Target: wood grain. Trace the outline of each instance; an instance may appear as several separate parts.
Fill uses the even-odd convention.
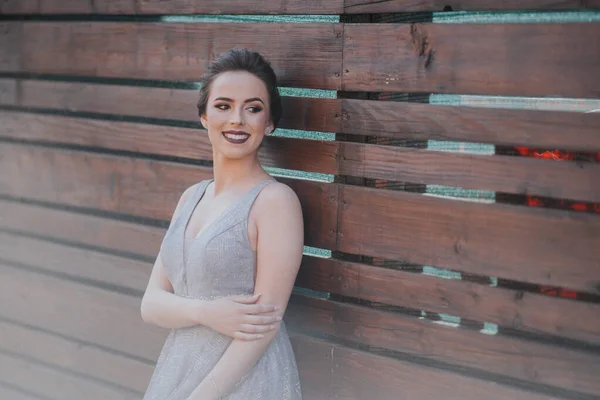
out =
[[[245,47],[263,54],[272,64],[281,86],[303,87],[338,90],[340,86],[342,39],[342,28],[341,24],[317,23],[289,24],[269,23],[244,24],[236,23],[133,23],[111,22],[71,22],[67,24],[60,22],[2,22],[0,29],[15,31],[17,42],[11,49],[11,62],[5,63],[0,61],[0,72],[20,72],[120,78],[186,81],[197,82],[210,61],[222,52],[234,47]]]
[[[519,330],[564,337],[596,344],[600,343],[600,321],[588,317],[600,313],[600,305],[487,286],[459,280],[453,280],[337,260],[305,256],[296,283],[300,287],[392,305],[443,313],[478,321],[484,321]],[[122,221],[10,202],[0,201],[1,214],[6,216],[0,220],[0,229],[22,232],[26,235],[37,235],[81,246],[93,246],[104,251],[133,253],[154,260],[165,229],[147,227]],[[83,248],[76,248],[30,237],[0,232],[0,253],[3,260],[45,268],[51,272],[67,274],[78,279],[82,278],[143,291],[149,276],[151,264]]]
[[[406,261],[411,263],[429,265],[482,275],[502,277],[509,279],[558,286],[600,294],[600,216],[571,212],[494,204],[483,204],[442,199],[415,194],[345,186],[340,186],[339,228],[337,249],[345,252]]]
[[[556,112],[528,110],[514,110],[459,107],[385,101],[371,101],[342,99],[342,123],[341,132],[345,134],[375,136],[399,139],[458,141],[555,149],[600,151],[600,114],[594,113]]]
[[[213,160],[212,146],[205,130],[125,122],[108,121],[95,119],[54,116],[5,111],[0,111],[0,118],[3,122],[0,128],[0,137],[27,141],[74,145],[112,150],[135,152],[173,157],[180,157],[195,160]],[[306,140],[269,136],[264,141],[259,153],[261,163],[266,166],[334,174],[337,170],[337,142]]]
[[[232,0],[92,0],[5,0],[0,5],[0,12],[8,14],[16,13],[51,14],[129,14],[243,14],[341,14],[343,10],[343,0],[326,1],[322,0],[264,0],[260,2],[241,2]]]
[[[477,189],[578,200],[588,202],[600,202],[600,164],[567,162],[557,162],[553,160],[540,160],[510,156],[463,154],[409,148],[358,144],[354,143],[340,143],[339,174],[346,175],[424,184],[436,184],[471,189]]]
[[[483,334],[479,332],[440,325],[429,321],[403,315],[373,310],[368,308],[307,297],[303,298],[296,297],[289,307],[287,314],[288,324],[306,332],[318,332],[376,347],[392,350],[427,359],[494,373],[535,384],[543,384],[594,395],[600,390],[596,377],[600,369],[600,357],[596,354],[502,336]]]
[[[8,91],[16,85],[20,94],[19,101],[14,97],[0,97],[0,104],[34,108],[53,109],[74,112],[85,112],[165,119],[199,123],[196,105],[198,98],[198,92],[194,90],[175,89],[155,87],[139,87],[118,85],[52,81],[0,79],[0,94],[4,90]],[[279,125],[280,128],[326,132],[336,132],[340,130],[341,120],[340,100],[334,99],[293,97],[282,96],[284,112]]]
[[[436,12],[447,11],[497,11],[520,10],[558,10],[581,9],[591,9],[600,8],[600,1],[594,0],[589,1],[573,0],[457,0],[388,0],[384,1],[378,0],[345,0],[344,5],[344,12],[352,14],[375,13],[386,13],[407,12],[430,11]]]
[[[202,180],[212,178],[212,169],[208,168],[169,162],[103,155],[76,151],[53,149],[4,143],[0,150],[0,168],[7,173],[0,176],[0,194],[15,197],[130,215],[163,220],[169,220],[180,196],[186,188]],[[305,240],[307,245],[318,247],[331,248],[335,245],[335,224],[337,216],[337,187],[326,183],[304,181],[292,179],[280,179],[296,191],[303,208],[305,224]]]
[[[590,98],[600,98],[600,80],[589,80],[600,67],[600,53],[586,43],[600,41],[600,23],[543,24],[524,23],[520,24],[345,24],[344,67],[342,89],[348,91],[421,92],[498,95],[509,96],[540,96]]]
[[[600,345],[600,321],[589,316],[600,315],[600,305],[494,287],[460,280],[450,280],[432,276],[330,259],[305,257],[295,285],[314,290],[396,306],[447,314],[477,321],[494,323],[500,326],[528,332],[565,337]]]
[[[111,353],[90,343],[79,342],[33,328],[0,320],[0,349],[13,354],[56,368],[94,379],[98,379],[132,391],[131,396],[142,397],[148,385],[154,367],[153,363],[146,363],[115,353]],[[30,376],[29,385],[34,384],[33,380]]]

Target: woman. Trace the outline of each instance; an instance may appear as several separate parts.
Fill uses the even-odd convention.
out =
[[[211,63],[201,79],[202,86],[198,108],[202,125],[206,128],[213,148],[214,178],[192,186],[183,193],[163,242],[142,301],[141,311],[143,320],[172,330],[165,343],[144,399],[168,400],[249,399],[301,399],[300,385],[293,350],[281,318],[286,308],[301,260],[303,248],[303,229],[302,214],[298,198],[290,188],[274,180],[259,164],[257,153],[263,139],[276,128],[283,111],[274,72],[260,54],[243,49],[233,49],[221,55]]]

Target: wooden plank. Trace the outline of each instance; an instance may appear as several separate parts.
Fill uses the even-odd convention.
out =
[[[150,259],[154,259],[158,253],[165,232],[165,228],[152,227],[130,222],[71,212],[58,209],[47,208],[8,201],[0,200],[0,225],[2,229],[50,238],[61,241],[80,244],[96,248],[111,250],[115,252],[146,256]]]
[[[17,400],[44,400],[39,397],[32,394],[28,391],[21,389],[9,384],[3,384],[0,378],[0,398],[4,399]]]
[[[304,332],[316,332],[381,348],[397,351],[426,359],[494,373],[535,384],[541,384],[583,393],[586,399],[600,392],[600,385],[597,381],[597,377],[600,372],[600,357],[593,353],[501,336],[488,335],[475,331],[445,326],[405,315],[378,311],[367,308],[308,297],[302,298],[298,296],[289,306],[287,314],[288,324]]]
[[[495,156],[468,154],[460,154],[409,148],[358,144],[354,143],[341,143],[339,173],[345,175],[426,184],[436,184],[471,189],[477,189],[569,199],[590,202],[600,202],[600,164],[567,162],[560,162],[508,156]]]
[[[205,130],[154,125],[139,123],[122,122],[33,114],[0,110],[0,119],[4,122],[0,128],[0,137],[28,141],[67,144],[114,150],[120,150],[204,160],[212,160],[213,155],[211,143]],[[321,141],[274,137],[266,137],[259,152],[260,161],[266,166],[333,174],[337,172],[337,143],[329,141]]]
[[[0,90],[17,85],[20,94],[19,101],[15,98],[0,98],[0,104],[35,108],[56,109],[74,112],[87,112],[178,120],[199,123],[196,105],[198,98],[198,92],[194,90],[174,89],[154,87],[138,87],[117,85],[51,81],[0,79]],[[282,96],[284,112],[279,128],[327,132],[339,132],[341,124],[341,104],[339,99],[307,98]]]
[[[141,298],[120,294],[77,283],[26,271],[11,267],[0,266],[0,285],[2,289],[0,307],[0,315],[15,322],[43,329],[49,332],[117,351],[128,357],[137,358],[148,363],[155,362],[169,331],[146,324],[141,319],[139,311]],[[20,301],[10,301],[11,297]]]
[[[0,281],[1,291],[0,314],[27,323],[33,323],[47,330],[63,334],[79,339],[101,344],[125,352],[135,352],[142,356],[155,356],[156,346],[161,345],[164,338],[150,334],[151,326],[133,326],[139,312],[138,298],[134,304],[123,296],[78,284],[27,272],[8,267],[0,267]],[[382,387],[382,398],[389,398],[389,394],[397,392],[398,388],[397,384],[408,377],[414,382],[415,376],[422,380],[413,390],[420,390],[420,393],[429,393],[428,397],[417,398],[431,398],[444,387],[469,388],[467,392],[476,395],[489,391],[492,396],[513,395],[509,398],[529,398],[519,391],[495,384],[440,371],[431,370],[405,362],[391,360],[363,353],[358,353],[351,351],[347,361],[328,361],[326,371],[332,371],[332,365],[336,366],[333,371],[338,371],[330,382],[332,393],[337,396],[350,395],[352,389],[359,390],[349,399],[362,398],[360,387],[371,384],[380,384],[379,380],[369,383],[376,375],[389,382],[391,377],[392,385]],[[301,371],[307,371],[307,362],[321,364],[324,360],[316,354],[303,350],[299,351],[298,344],[303,344],[294,338]],[[16,294],[22,295],[22,301],[17,305],[9,305],[7,300]],[[355,380],[357,371],[352,375],[350,364],[362,371],[362,380]],[[302,376],[304,387],[311,387],[312,374]],[[346,349],[339,347],[332,351],[330,345],[327,354],[335,356]],[[120,326],[119,335],[105,327],[116,325]],[[346,382],[347,378],[360,386],[355,388]],[[375,360],[371,364],[362,362],[365,358]],[[462,380],[470,386],[455,385]],[[391,365],[402,366],[401,370],[390,368]],[[45,301],[31,299],[38,296]],[[66,306],[56,311],[59,304]],[[322,393],[321,387],[317,393]]]
[[[343,91],[423,92],[523,96],[541,96],[591,98],[600,98],[600,81],[589,80],[600,67],[600,53],[592,46],[588,46],[584,43],[600,41],[600,23],[539,24],[527,23],[521,24],[345,24]]]
[[[342,123],[341,132],[345,134],[377,136],[401,139],[459,141],[515,146],[537,147],[541,148],[575,150],[600,151],[600,114],[595,113],[555,112],[528,110],[514,110],[459,107],[384,101],[370,101],[342,99]]]
[[[131,399],[136,393],[100,383],[96,381],[65,373],[42,364],[0,352],[0,368],[3,372],[3,380],[13,385],[41,396],[45,399],[64,400],[72,399],[109,400],[122,400]]]
[[[11,354],[41,363],[54,368],[110,383],[131,391],[130,395],[141,397],[146,389],[154,368],[153,364],[126,357],[117,353],[112,353],[88,343],[70,340],[62,336],[49,333],[36,329],[0,320],[0,355],[2,350]]]
[[[415,194],[345,186],[340,186],[340,200],[337,250],[345,252],[401,260],[416,264],[429,265],[477,274],[558,286],[600,294],[600,217],[590,214],[496,204],[483,204],[436,198]]]
[[[557,10],[590,9],[600,8],[600,1],[594,0],[589,1],[571,0],[504,0],[502,1],[494,0],[389,0],[385,1],[375,0],[345,0],[344,5],[344,13],[354,14],[377,13],[388,13],[407,12],[430,11],[436,12],[447,11],[498,11],[521,10]]]
[[[4,79],[0,79],[0,104],[13,105],[17,102],[17,82],[14,80]]]
[[[600,305],[487,286],[459,280],[452,280],[349,262],[305,256],[296,283],[300,287],[392,305],[443,313],[478,321],[484,321],[520,330],[565,337],[592,343],[600,343],[600,321],[589,316],[600,315]],[[140,226],[125,222],[27,205],[0,201],[0,214],[8,216],[0,219],[0,229],[18,230],[27,235],[41,235],[76,244],[94,246],[108,250],[134,252],[152,259],[156,255],[164,230]],[[151,264],[84,249],[79,249],[38,239],[0,232],[0,258],[6,261],[31,265],[80,278],[90,279],[143,291],[146,285]]]
[[[79,13],[92,14],[229,14],[341,14],[343,10],[343,0],[334,0],[330,1],[318,0],[303,1],[297,0],[266,0],[259,2],[241,2],[234,0],[98,0],[41,0],[38,4],[38,0],[6,0],[0,4],[0,12],[8,14],[22,13],[61,14],[75,14]]]
[[[374,302],[456,316],[476,321],[483,321],[533,333],[554,335],[596,344],[600,344],[600,321],[590,316],[600,315],[600,305],[488,286],[460,280],[449,280],[421,274],[329,259],[305,257],[295,285],[314,290],[355,298],[365,299]]]
[[[0,231],[0,259],[6,262],[29,265],[43,269],[53,274],[64,274],[82,280],[94,281],[97,285],[133,289],[133,292],[142,293],[145,289],[149,279],[152,267],[151,263],[104,253],[87,249],[78,248],[63,244],[59,244],[35,238],[12,234]],[[102,225],[110,229],[107,225],[111,225],[112,220],[106,220]],[[77,223],[77,214],[70,219],[70,223]],[[139,235],[137,240],[146,240],[145,236]],[[89,243],[90,239],[78,243]],[[79,238],[72,238],[74,242]]]
[[[5,22],[0,25],[3,29],[22,30],[20,46],[13,48],[14,56],[20,64],[0,65],[0,72],[20,72],[122,78],[188,81],[197,82],[211,59],[222,52],[236,46],[249,48],[262,54],[272,63],[280,85],[285,86],[339,90],[341,77],[342,24],[318,23],[288,24],[270,23],[243,24],[237,23],[134,23],[112,22],[73,22],[66,24],[62,22]],[[222,36],[222,31],[227,31],[228,35]],[[55,57],[61,53],[65,57]]]
[[[10,144],[5,144],[0,149],[0,169],[7,172],[0,176],[0,195],[18,197],[79,207],[93,208],[106,211],[169,221],[181,194],[189,186],[212,176],[212,169],[161,161],[145,160],[80,152]],[[331,249],[335,243],[335,226],[337,215],[337,186],[325,183],[302,181],[293,179],[280,179],[295,190],[303,207],[306,245]]]
[[[460,375],[450,373],[367,353],[298,334],[293,332],[291,336],[302,381],[303,398],[310,400],[336,399],[341,398],[351,400],[386,400],[402,398],[425,400],[438,400],[442,397],[449,400],[488,399],[511,399],[536,400],[547,399],[552,397],[522,391],[498,384]]]

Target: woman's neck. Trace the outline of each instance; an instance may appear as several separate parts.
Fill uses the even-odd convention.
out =
[[[251,157],[240,159],[232,159],[221,156],[214,153],[213,163],[214,181],[214,192],[216,196],[221,192],[237,186],[245,186],[250,182],[260,179],[265,179],[268,175],[260,164],[258,157]]]

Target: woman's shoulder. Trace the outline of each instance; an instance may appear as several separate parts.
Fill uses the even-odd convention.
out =
[[[277,181],[268,184],[261,192],[256,199],[254,207],[259,213],[272,218],[285,213],[301,214],[301,207],[299,199],[296,193],[292,188],[285,184]]]

